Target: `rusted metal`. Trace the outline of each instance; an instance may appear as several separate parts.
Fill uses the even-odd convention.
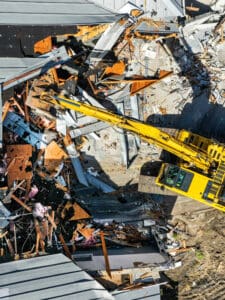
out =
[[[107,76],[114,75],[120,75],[124,74],[126,66],[124,62],[122,61],[120,61],[113,64],[114,65],[105,68],[103,75],[109,75]]]
[[[123,79],[119,80],[102,80],[101,83],[105,85],[109,85],[126,84],[131,84],[130,93],[131,96],[134,95],[144,89],[158,82],[168,76],[172,74],[174,72],[170,71],[160,70],[158,75],[156,76],[158,77],[148,78],[141,76],[136,76],[132,78]]]
[[[39,54],[43,54],[51,51],[53,47],[52,41],[52,37],[50,36],[47,37],[39,41],[34,44],[34,53]]]
[[[3,122],[9,110],[13,107],[17,107],[17,108],[21,114],[22,115],[24,116],[25,115],[24,111],[19,104],[14,98],[11,98],[7,101],[6,101],[3,107],[3,111],[2,120]]]
[[[5,239],[7,246],[9,250],[11,256],[14,257],[15,253],[11,242],[7,237],[8,231],[4,231],[6,232],[1,233],[3,232],[0,232],[0,239]],[[4,254],[4,248],[1,248],[0,251],[0,256],[3,256]]]
[[[66,255],[68,258],[72,259],[72,257],[68,247],[61,232],[58,235],[60,241],[62,245]],[[54,218],[54,214],[52,215],[47,214],[47,218],[50,223],[55,230],[57,229],[57,226],[53,218]]]
[[[40,234],[39,231],[38,233],[36,229],[36,240],[35,249],[35,253],[39,254],[37,253],[39,253],[39,248],[40,238]]]
[[[51,72],[53,76],[54,80],[57,84],[58,86],[59,84],[59,78],[57,72],[55,68],[54,68],[50,70],[52,71]]]
[[[137,31],[136,30],[134,34],[136,38],[138,38],[146,40],[150,40],[150,41],[158,39],[161,35],[159,34],[153,34],[149,35],[141,33]],[[172,33],[170,34],[165,35],[167,36],[163,36],[163,39],[176,38],[177,36],[177,34],[176,33]]]
[[[51,244],[52,242],[53,230],[54,228],[52,223],[50,223],[48,237],[48,243]],[[52,210],[49,215],[50,215],[51,219],[54,221],[55,216],[55,212],[56,211]]]
[[[69,220],[72,221],[80,220],[85,219],[89,219],[91,218],[90,214],[87,213],[79,204],[75,202],[76,203],[71,203],[69,200],[65,205],[61,214],[62,218],[65,218],[66,212],[70,210],[70,211],[73,210],[74,214]]]
[[[5,235],[4,238],[6,242],[10,253],[13,258],[15,254],[15,252],[13,246],[10,240],[10,239],[7,238],[7,235]]]
[[[66,256],[72,260],[72,257],[70,252],[68,246],[67,246],[63,236],[61,232],[58,236],[59,236],[59,239],[62,245],[65,252]]]
[[[78,232],[88,240],[92,237],[95,230],[94,228],[90,228],[85,226],[85,224],[81,223],[83,224],[77,224],[77,230],[76,228],[77,232]]]
[[[185,7],[187,11],[193,12],[197,12],[201,9],[198,7],[194,6],[190,5],[192,6],[187,6]]]
[[[12,196],[11,194],[11,198],[14,200],[29,212],[32,212],[32,208],[30,207],[17,197],[13,194]]]
[[[139,92],[147,87],[148,87],[160,81],[166,77],[172,74],[174,72],[161,70],[160,71],[157,78],[147,80],[139,81],[138,80],[133,82],[131,86],[130,93],[131,97],[132,96]]]
[[[12,186],[14,181],[23,180],[31,180],[33,174],[32,169],[32,164],[31,160],[32,154],[32,146],[28,144],[24,145],[7,145],[6,150],[7,148],[7,157],[8,165],[7,170],[8,186],[10,187]]]
[[[82,25],[78,25],[77,28],[78,32],[73,36],[78,37],[84,42],[86,42],[94,39],[99,35],[101,34],[108,28],[109,24],[99,24],[101,25],[88,26]]]
[[[57,170],[59,166],[68,156],[64,150],[54,141],[53,141],[45,148],[44,159],[44,165],[48,172],[53,173],[57,172]]]
[[[41,247],[42,251],[44,250],[44,244],[43,246],[44,241],[43,240],[43,236],[41,232],[39,223],[37,219],[34,219],[34,225],[36,233],[36,240],[35,251],[38,255],[39,251],[39,247]]]
[[[23,180],[21,181],[10,189],[9,193],[2,199],[3,204],[4,203],[10,203],[11,201],[11,197],[16,190],[22,188],[23,184],[27,181],[25,180]],[[5,187],[4,189],[6,190],[9,189]]]
[[[107,272],[110,278],[111,278],[111,272],[109,260],[108,255],[106,244],[104,236],[104,232],[102,231],[101,230],[100,235],[101,241],[103,253],[105,261],[106,272]]]
[[[65,44],[68,39],[74,38],[78,38],[83,42],[87,42],[93,40],[105,31],[109,25],[110,24],[102,24],[98,25],[80,25],[76,26],[76,29],[74,26],[74,31],[68,34],[59,35],[53,36],[48,36],[45,38],[36,42],[34,45],[34,53],[39,54],[44,54],[49,52],[55,47],[57,47],[57,43],[60,43],[65,42]]]

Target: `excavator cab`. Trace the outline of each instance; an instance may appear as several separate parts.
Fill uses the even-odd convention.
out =
[[[218,200],[220,201],[216,201],[216,197],[212,195],[213,181],[209,176],[197,173],[196,171],[175,165],[166,163],[163,163],[161,167],[158,175],[156,178],[155,183],[161,187],[169,190],[177,194],[187,197],[191,198],[207,205],[218,209],[225,212],[225,207],[223,203],[225,196],[225,187],[220,195]]]
[[[186,192],[188,191],[192,181],[194,174],[183,169],[178,166],[170,164],[163,164],[163,169],[160,177],[159,178],[159,183],[160,183],[171,188],[175,188],[180,190]]]

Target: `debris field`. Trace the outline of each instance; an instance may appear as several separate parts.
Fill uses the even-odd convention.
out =
[[[159,284],[163,286],[164,299],[217,299],[223,299],[224,284],[223,213],[203,204],[180,195],[166,194],[155,187],[149,165],[165,160],[168,154],[159,147],[142,140],[140,135],[125,130],[118,124],[103,121],[96,117],[86,115],[62,105],[62,98],[76,101],[99,110],[141,121],[174,136],[178,130],[184,129],[221,143],[225,143],[225,81],[224,6],[218,4],[208,13],[193,18],[186,16],[186,22],[174,20],[157,20],[148,16],[141,8],[129,2],[116,22],[89,26],[81,25],[75,33],[47,37],[34,44],[34,57],[27,59],[26,69],[11,75],[1,82],[2,118],[2,148],[0,160],[0,259],[1,263],[62,252],[80,267],[88,272],[108,290],[134,290]],[[6,64],[15,59],[8,57],[0,59]],[[195,11],[195,7],[186,5],[186,10]],[[93,256],[93,264],[87,259],[91,252]]]

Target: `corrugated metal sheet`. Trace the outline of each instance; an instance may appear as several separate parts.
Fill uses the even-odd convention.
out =
[[[37,1],[29,0],[1,0],[0,9],[0,25],[46,25],[87,24],[109,23],[115,21],[116,17],[116,14],[106,8],[101,7],[89,1],[85,0],[41,0]]]
[[[53,299],[73,299],[80,300],[101,299],[110,300],[114,299],[103,287],[85,272],[82,270],[65,256],[60,254],[38,257],[26,260],[20,260],[2,264],[0,270],[0,299],[22,300]]]
[[[102,6],[106,8],[108,8],[117,11],[124,5],[129,1],[127,0],[93,0],[91,1]],[[135,4],[140,7],[144,8],[145,1],[146,2],[148,2],[148,0],[147,1],[143,0],[132,0],[128,2],[130,2]],[[151,2],[153,1],[151,0],[150,0]]]
[[[115,300],[139,300],[144,299],[155,300],[159,300],[161,299],[160,292],[160,286],[158,285],[153,285],[151,286],[145,286],[145,287],[129,291],[117,291],[113,293],[113,295],[115,298]]]
[[[39,67],[40,63],[44,62],[47,59],[42,57],[34,58],[25,58],[1,57],[0,60],[0,82],[3,82],[15,76],[18,76],[23,73],[29,71],[31,67]]]
[[[158,18],[166,18],[180,16],[184,15],[184,0],[134,0],[130,0],[129,2],[133,3],[138,6],[142,8],[147,14],[148,12],[150,16]],[[128,2],[129,1],[127,0],[91,0],[95,3],[101,5],[106,8],[112,9],[118,11],[122,6]]]
[[[172,22],[162,22],[162,24],[158,25],[157,23],[157,27],[150,24],[145,23],[147,22],[142,22],[136,29],[142,33],[162,34],[162,35],[164,34],[179,33],[179,29],[177,24]]]
[[[68,55],[64,46],[61,47],[43,55],[36,58],[18,58],[0,57],[0,83],[4,83],[3,90],[5,90],[27,80],[35,77],[46,72],[48,70],[58,64],[62,64],[71,59]]]

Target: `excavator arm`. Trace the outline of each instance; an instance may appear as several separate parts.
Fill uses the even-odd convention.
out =
[[[178,157],[193,166],[207,172],[210,166],[210,161],[205,153],[201,153],[197,150],[192,147],[187,145],[168,134],[155,127],[138,120],[114,113],[110,112],[106,110],[83,103],[75,100],[60,96],[56,96],[58,97],[54,97],[56,103],[65,108],[75,110],[83,114],[94,117],[99,120],[109,123],[111,125],[119,127],[136,134],[144,140],[149,143],[154,144]]]

